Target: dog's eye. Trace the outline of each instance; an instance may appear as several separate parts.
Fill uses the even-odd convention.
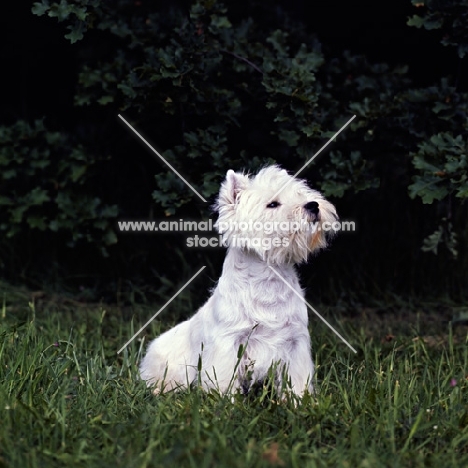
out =
[[[275,208],[280,206],[280,203],[276,201],[274,201],[265,206],[268,208]]]

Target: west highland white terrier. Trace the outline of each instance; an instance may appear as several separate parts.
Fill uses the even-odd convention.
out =
[[[254,177],[228,170],[215,206],[219,216],[216,226],[228,248],[220,279],[211,296],[192,318],[179,324],[151,342],[140,366],[140,375],[157,394],[163,391],[183,388],[199,381],[205,389],[215,388],[224,393],[239,391],[247,393],[253,384],[264,381],[271,368],[276,368],[275,384],[281,392],[282,379],[287,376],[291,391],[299,395],[313,391],[314,368],[311,351],[307,309],[294,265],[306,261],[310,254],[326,247],[328,238],[334,231],[327,229],[338,219],[334,206],[318,192],[309,188],[304,181],[294,178],[277,166],[270,166],[263,169]]]

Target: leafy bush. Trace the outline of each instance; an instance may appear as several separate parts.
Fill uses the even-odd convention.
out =
[[[206,198],[213,198],[228,168],[255,169],[274,160],[290,169],[299,167],[354,113],[358,117],[337,140],[326,157],[320,158],[320,165],[308,168],[316,186],[332,198],[344,197],[340,211],[349,212],[365,222],[369,215],[385,210],[384,225],[374,224],[355,241],[354,251],[364,252],[371,246],[384,259],[381,268],[389,271],[399,246],[404,245],[407,253],[398,270],[414,279],[413,260],[421,250],[458,255],[457,236],[465,236],[463,204],[468,192],[466,167],[467,93],[459,89],[456,79],[440,76],[439,83],[426,88],[413,87],[406,66],[373,65],[364,57],[344,51],[340,57],[330,57],[316,38],[283,14],[279,19],[266,7],[246,15],[229,13],[235,4],[206,0],[194,1],[187,15],[181,8],[167,6],[164,10],[155,11],[150,2],[79,0],[44,1],[34,3],[32,13],[55,18],[67,28],[66,39],[84,51],[75,98],[75,106],[114,115],[123,112],[139,130],[156,141],[165,158],[182,173],[190,172],[190,182]],[[460,58],[466,53],[465,0],[440,3],[412,1],[423,12],[409,20],[409,25],[444,30],[443,42],[457,47]],[[171,172],[164,168],[154,175],[152,194],[158,213],[169,216],[192,212],[198,202],[191,191]],[[401,219],[414,219],[416,213],[424,209],[424,204],[437,205],[437,209],[426,212],[410,235],[397,226]],[[45,189],[42,185],[38,190],[10,210],[21,210],[21,206],[39,203]],[[89,218],[95,220],[100,208],[83,201],[76,205],[92,206]],[[99,52],[92,51],[92,40],[106,38]],[[375,262],[375,254],[362,260],[361,269],[367,271],[368,262]],[[107,220],[116,214],[115,208],[101,210]],[[31,221],[51,230],[55,224],[40,224],[31,214]],[[74,155],[70,160],[82,168]],[[128,144],[120,135],[116,141]],[[392,232],[400,233],[396,243]],[[93,124],[98,127],[100,123],[97,116]],[[448,249],[437,249],[443,243]]]
[[[68,246],[74,246],[80,241],[96,243],[106,255],[105,247],[116,242],[117,238],[114,232],[112,222],[118,214],[117,206],[105,204],[99,197],[89,194],[89,188],[93,173],[93,167],[98,160],[88,154],[83,146],[71,141],[64,133],[47,131],[42,121],[37,121],[32,125],[19,120],[15,125],[8,127],[0,127],[0,177],[2,182],[0,193],[0,230],[7,237],[17,236],[29,230],[63,234]]]
[[[440,244],[444,244],[455,258],[458,254],[456,233],[452,231],[451,215],[453,195],[459,199],[466,199],[468,195],[468,182],[467,161],[468,139],[466,135],[468,110],[467,93],[460,93],[444,79],[439,87],[433,87],[413,93],[413,102],[432,104],[432,113],[437,116],[437,123],[429,134],[424,134],[425,138],[418,143],[418,150],[412,153],[413,164],[417,171],[409,188],[410,198],[421,197],[424,204],[431,204],[435,201],[448,200],[448,210],[440,221],[437,229],[424,240],[423,250],[437,253]],[[468,51],[468,2],[464,0],[441,2],[412,0],[413,5],[420,8],[424,7],[423,15],[413,15],[408,21],[408,25],[428,30],[441,29],[444,34],[440,42],[446,46],[454,46],[461,60]]]
[[[440,42],[446,46],[452,46],[456,47],[459,57],[462,58],[468,53],[468,34],[467,30],[468,18],[468,0],[450,0],[446,1],[428,0],[411,0],[413,5],[419,8],[424,8],[422,16],[418,15],[413,15],[408,21],[407,25],[428,30],[441,29],[444,34]]]

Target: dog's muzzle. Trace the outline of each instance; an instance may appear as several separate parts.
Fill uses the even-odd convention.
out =
[[[319,216],[319,206],[317,202],[313,201],[312,202],[308,202],[308,203],[304,205],[304,209],[311,214],[312,214],[314,219],[317,220],[318,220]]]

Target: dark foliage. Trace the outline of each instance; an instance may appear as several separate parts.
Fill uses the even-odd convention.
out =
[[[205,258],[206,252],[188,250],[174,262],[173,257],[185,245],[183,236],[115,235],[117,219],[171,219],[207,217],[210,209],[173,172],[150,153],[116,117],[122,113],[207,200],[213,201],[228,168],[253,170],[274,161],[294,172],[355,113],[357,117],[350,127],[302,174],[336,203],[342,218],[355,220],[358,230],[353,234],[342,234],[333,249],[316,260],[310,274],[312,290],[321,289],[328,298],[348,289],[361,299],[389,288],[402,292],[463,293],[467,278],[466,226],[467,168],[467,95],[460,83],[460,76],[448,76],[437,68],[431,86],[417,87],[412,82],[407,66],[370,62],[366,57],[345,51],[336,55],[300,22],[255,1],[250,11],[212,0],[197,1],[187,7],[177,4],[162,10],[145,1],[45,0],[33,4],[32,13],[60,21],[79,64],[74,101],[76,116],[72,133],[48,127],[47,121],[32,125],[22,122],[0,129],[1,198],[3,266],[10,269],[24,242],[34,243],[30,233],[45,232],[55,241],[45,249],[65,251],[58,261],[63,269],[73,272],[73,258],[100,258],[103,253],[110,253],[110,260],[79,263],[81,273],[87,276],[112,269],[108,279],[146,277],[150,271],[178,282],[181,265],[189,271]],[[413,2],[419,14],[409,19],[408,25],[441,30],[443,44],[455,47],[461,61],[467,51],[466,0],[446,2]],[[39,269],[28,247],[26,260]],[[419,31],[421,37],[435,33]]]

